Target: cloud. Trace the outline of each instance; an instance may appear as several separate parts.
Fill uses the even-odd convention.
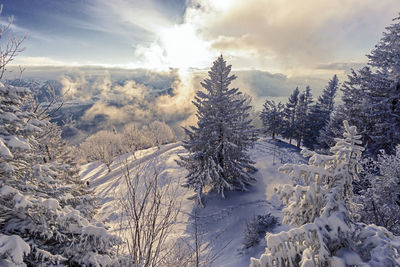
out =
[[[388,25],[390,21],[400,9],[400,2],[396,0],[379,1],[371,0],[356,1],[336,0],[327,2],[316,0],[290,0],[272,1],[251,0],[238,2],[223,12],[210,17],[210,10],[205,15],[201,10],[191,16],[208,17],[207,24],[202,26],[205,37],[213,40],[213,48],[227,52],[234,51],[255,51],[258,56],[253,59],[257,61],[265,61],[265,65],[274,68],[280,66],[284,68],[312,67],[317,63],[329,61],[338,58],[351,59],[355,57],[363,57],[365,52],[369,50],[379,37],[384,26]],[[200,6],[204,2],[209,5],[209,1],[199,1]]]
[[[266,71],[252,70],[247,70],[243,71],[233,71],[238,77],[232,84],[233,87],[238,87],[244,92],[252,97],[252,104],[256,110],[261,110],[263,104],[267,98],[285,103],[288,97],[297,86],[300,90],[304,90],[306,86],[311,86],[313,97],[319,96],[326,85],[328,81],[328,78],[322,78],[310,76],[305,76],[289,77],[280,73],[273,74]]]
[[[146,125],[153,121],[158,120],[166,122],[179,133],[181,126],[187,127],[196,123],[195,108],[192,102],[197,91],[202,89],[200,83],[207,75],[207,70],[192,70],[185,72],[180,72],[174,69],[159,72],[142,69],[130,69],[108,68],[91,66],[81,67],[52,67],[39,66],[28,69],[24,76],[38,78],[37,74],[40,73],[44,79],[51,77],[59,81],[61,93],[66,94],[66,102],[57,121],[65,121],[72,115],[74,121],[68,129],[70,135],[84,137],[98,130],[114,128],[119,129],[128,123],[135,122],[141,125]],[[232,83],[232,87],[236,87],[253,98],[253,105],[256,110],[260,110],[266,98],[284,102],[293,90],[298,86],[303,91],[306,85],[310,85],[313,91],[314,96],[318,96],[327,83],[329,78],[320,78],[305,76],[290,77],[283,74],[257,70],[235,70],[231,72],[239,77]]]
[[[169,36],[173,36],[172,43],[162,39],[166,29],[154,30],[159,37],[155,42],[142,46],[138,46],[136,52],[153,64],[160,65],[175,64],[175,67],[206,67],[200,59],[210,62],[217,54],[222,53],[234,64],[234,68],[245,69],[256,69],[289,73],[299,69],[313,69],[320,64],[339,61],[343,62],[360,61],[379,39],[381,33],[400,9],[400,2],[396,0],[377,1],[373,0],[334,0],[329,2],[316,0],[276,0],[266,1],[260,0],[234,1],[192,0],[186,10],[183,23],[179,25],[169,26]],[[183,57],[176,56],[174,51],[179,51]],[[176,58],[185,59],[185,64],[176,60]],[[196,38],[190,38],[192,32]]]

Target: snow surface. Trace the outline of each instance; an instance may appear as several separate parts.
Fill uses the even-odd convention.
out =
[[[12,122],[18,120],[19,120],[17,116],[13,113],[9,112],[5,112],[0,115],[0,119],[7,120],[5,121]]]
[[[191,235],[193,213],[197,210],[199,232],[203,240],[210,243],[213,251],[218,251],[226,246],[219,258],[214,262],[214,266],[249,266],[251,257],[259,258],[265,250],[265,242],[263,238],[258,246],[247,250],[243,250],[243,233],[246,222],[251,220],[255,215],[264,215],[269,213],[282,219],[281,210],[283,206],[274,196],[274,187],[280,184],[292,183],[288,175],[280,173],[277,169],[285,163],[305,163],[306,161],[300,154],[300,150],[296,147],[283,142],[262,139],[256,143],[250,154],[258,170],[255,174],[257,181],[247,192],[226,192],[226,199],[222,199],[216,192],[207,192],[205,200],[205,208],[197,208],[193,199],[195,193],[191,190],[179,186],[179,198],[182,202],[181,213],[176,224],[174,233],[176,237]],[[180,153],[186,153],[180,142],[162,146],[158,148],[152,148],[136,152],[135,156],[128,154],[123,155],[116,159],[111,166],[112,171],[108,173],[107,167],[99,162],[95,162],[82,166],[80,173],[84,181],[89,181],[89,187],[93,189],[100,200],[102,207],[97,215],[97,219],[105,221],[112,231],[120,231],[119,215],[122,211],[119,198],[125,196],[127,191],[123,176],[123,162],[127,161],[131,172],[143,167],[150,172],[149,166],[155,166],[160,174],[160,179],[163,184],[171,183],[178,186],[184,181],[186,170],[178,166],[175,161]],[[275,233],[290,229],[288,225],[278,225],[271,231]]]
[[[14,149],[28,150],[31,148],[27,141],[24,138],[15,136],[11,136],[7,142],[7,146]]]
[[[5,158],[12,158],[13,156],[9,149],[8,148],[4,143],[2,138],[0,138],[0,156],[4,157]]]
[[[11,235],[11,236],[0,234],[0,266],[27,266],[23,262],[23,256],[29,254],[30,250],[30,246],[20,237],[16,235]]]

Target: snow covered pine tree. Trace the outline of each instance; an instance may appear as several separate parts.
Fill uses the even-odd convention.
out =
[[[273,140],[276,136],[282,133],[283,125],[282,126],[283,118],[283,112],[284,106],[279,102],[277,105],[274,100],[269,100],[267,99],[264,104],[263,107],[264,107],[260,115],[263,124],[263,128],[262,131],[266,134],[271,134]]]
[[[334,100],[339,84],[339,80],[335,74],[326,87],[323,91],[321,96],[318,97],[316,104],[311,107],[309,116],[308,121],[313,126],[306,129],[309,131],[306,135],[306,137],[303,142],[304,146],[309,149],[314,150],[321,147],[328,148],[326,144],[323,140],[319,141],[319,137],[321,131],[325,133],[325,128],[328,124],[330,120],[331,115],[334,110]],[[339,122],[342,124],[342,121]]]
[[[39,109],[35,111],[27,106],[31,94],[29,89],[0,84],[0,234],[0,266],[49,266],[53,264],[60,266],[70,265],[91,266],[109,266],[116,262],[113,246],[120,244],[120,239],[116,236],[109,234],[101,223],[91,222],[95,206],[95,202],[93,197],[80,180],[77,169],[73,167],[71,160],[55,126],[41,116],[46,114],[41,113]]]
[[[298,102],[295,109],[295,120],[293,124],[293,130],[294,136],[297,141],[296,147],[300,147],[301,143],[307,136],[307,134],[311,131],[307,129],[313,127],[311,122],[310,124],[309,114],[310,112],[310,107],[313,101],[312,99],[311,88],[307,86],[305,91],[300,94],[298,98]]]
[[[285,120],[284,122],[283,137],[288,138],[290,145],[295,135],[295,122],[296,108],[298,104],[298,101],[300,92],[298,87],[296,87],[296,88],[292,93],[289,98],[284,108],[284,116]]]
[[[248,154],[248,150],[256,140],[255,130],[249,118],[250,106],[246,104],[246,99],[237,88],[232,89],[228,88],[235,75],[230,75],[231,65],[227,65],[222,55],[213,63],[209,76],[201,84],[206,91],[198,91],[193,103],[197,108],[198,125],[184,130],[189,138],[183,143],[189,154],[180,156],[179,165],[185,167],[189,172],[184,186],[193,188],[197,193],[199,205],[202,205],[203,186],[209,185],[223,197],[225,189],[234,190],[247,190],[246,186],[251,185],[254,179],[250,174],[256,170]]]
[[[266,252],[258,259],[252,258],[250,266],[254,267],[277,266],[300,266],[304,267],[319,266],[372,266],[376,267],[399,266],[400,262],[400,240],[385,228],[356,222],[350,212],[353,208],[352,195],[352,180],[356,178],[360,168],[358,163],[364,148],[360,146],[361,142],[355,126],[350,126],[344,120],[344,139],[336,139],[336,145],[330,149],[333,155],[321,155],[305,149],[301,152],[305,156],[310,156],[308,165],[286,164],[280,168],[280,171],[287,173],[296,179],[302,179],[305,185],[281,185],[277,190],[278,197],[287,205],[284,211],[284,223],[298,226],[288,231],[277,234],[270,234],[266,236],[267,244]]]

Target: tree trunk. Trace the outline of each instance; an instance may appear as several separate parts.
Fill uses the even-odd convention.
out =
[[[200,207],[204,207],[204,205],[202,201],[202,186],[201,184],[197,190],[197,198],[198,204]]]

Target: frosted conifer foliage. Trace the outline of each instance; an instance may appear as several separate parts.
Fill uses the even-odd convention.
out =
[[[296,179],[302,179],[305,184],[293,186],[287,185],[278,187],[277,194],[286,206],[284,210],[284,222],[298,226],[288,231],[277,234],[270,234],[266,236],[267,244],[266,252],[258,259],[251,258],[251,266],[338,266],[370,264],[366,266],[398,266],[400,262],[400,241],[385,228],[355,222],[350,212],[353,208],[352,195],[352,181],[357,178],[360,167],[359,162],[363,149],[360,145],[361,141],[355,126],[350,126],[344,121],[345,130],[343,139],[336,138],[336,145],[330,149],[333,155],[322,155],[306,150],[302,150],[303,156],[310,156],[308,165],[286,164],[279,169]]]
[[[388,155],[382,149],[381,153],[376,160],[372,159],[368,159],[365,169],[367,170],[363,181],[369,186],[362,190],[356,201],[361,204],[359,211],[362,221],[366,223],[373,223],[377,225],[385,227],[396,235],[400,234],[400,204],[399,200],[400,184],[400,144],[396,148],[396,153],[393,155]]]
[[[184,130],[190,139],[183,143],[189,154],[181,157],[178,163],[189,171],[185,185],[194,189],[198,195],[198,200],[201,205],[201,198],[204,186],[209,185],[223,197],[225,190],[245,190],[255,180],[251,175],[255,170],[248,154],[248,150],[253,144],[256,138],[255,131],[249,118],[249,112],[252,107],[247,104],[247,100],[237,88],[230,89],[229,84],[237,77],[230,74],[231,68],[221,56],[213,64],[209,76],[201,84],[205,91],[198,91],[193,103],[197,108],[198,125]]]
[[[77,170],[73,163],[67,147],[60,138],[60,131],[45,118],[46,114],[29,107],[30,91],[26,88],[16,87],[9,85],[5,86],[0,83],[0,235],[0,266],[7,264],[14,264],[18,266],[64,266],[68,265],[91,266],[101,266],[97,263],[102,261],[102,266],[110,266],[118,260],[114,249],[115,245],[121,244],[120,238],[109,233],[102,224],[92,220],[96,204],[91,192],[86,189],[78,174]]]

